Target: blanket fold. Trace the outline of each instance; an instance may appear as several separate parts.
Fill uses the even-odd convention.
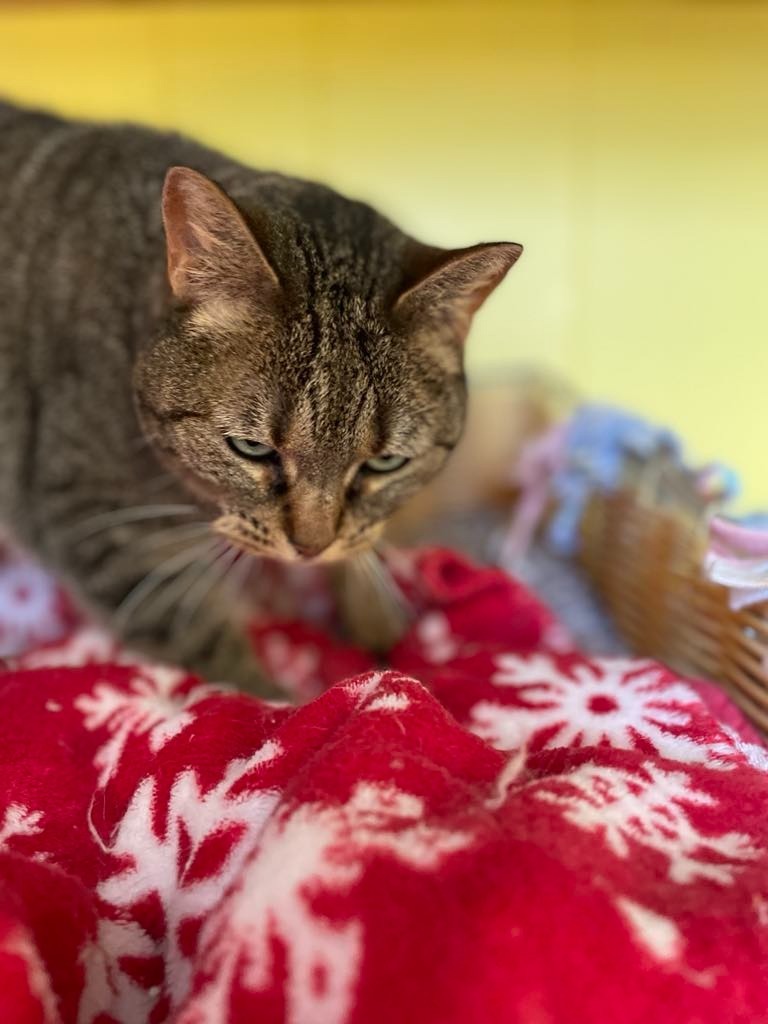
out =
[[[768,1020],[768,755],[755,732],[717,691],[647,660],[586,658],[534,596],[500,572],[476,567],[450,552],[432,550],[397,560],[400,581],[420,614],[385,668],[301,621],[263,621],[254,625],[253,640],[269,670],[305,702],[273,705],[192,678],[174,667],[143,664],[93,627],[61,613],[61,634],[38,619],[0,680],[0,1021],[10,1024],[391,1024],[603,1024],[725,1024]],[[19,640],[19,621],[5,628]]]

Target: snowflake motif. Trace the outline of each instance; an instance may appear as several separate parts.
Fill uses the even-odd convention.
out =
[[[44,570],[33,563],[13,561],[0,567],[0,656],[13,657],[32,645],[46,642],[60,636],[64,628],[59,607],[57,586]]]
[[[13,564],[3,568],[0,572],[0,619],[4,625],[15,629],[32,631],[39,623],[40,619],[51,613],[56,601],[56,589],[50,577],[40,568],[31,564]]]
[[[616,897],[615,905],[627,923],[635,940],[660,962],[678,961],[684,945],[683,938],[679,928],[673,920],[657,913],[625,897]]]
[[[768,772],[768,749],[762,746],[742,739],[735,730],[725,725],[722,729],[728,738],[721,743],[714,744],[712,749],[716,759],[724,768],[732,768],[741,759],[745,760],[751,767],[763,772]]]
[[[22,836],[33,836],[42,832],[41,821],[44,815],[39,811],[30,811],[27,806],[12,801],[6,808],[0,827],[0,848],[7,848],[9,840]]]
[[[216,686],[199,685],[184,697],[173,697],[174,690],[187,675],[181,670],[163,666],[142,669],[130,682],[128,691],[106,683],[96,684],[92,694],[85,694],[75,700],[74,705],[82,714],[84,727],[90,731],[106,728],[112,736],[99,750],[94,763],[99,770],[98,787],[104,786],[123,754],[126,744],[131,736],[147,734],[150,748],[153,752],[159,751],[171,737],[178,735],[195,720],[190,707],[212,693],[220,692]]]
[[[343,688],[344,692],[352,698],[355,706],[360,707],[375,693],[378,688],[383,675],[382,671],[374,671],[367,674],[362,678],[349,683],[344,684]]]
[[[433,611],[426,614],[419,620],[416,630],[423,654],[426,660],[434,664],[443,664],[449,661],[459,653],[459,646],[451,631],[449,621],[442,612]]]
[[[424,820],[424,800],[420,797],[401,791],[393,785],[359,782],[346,805],[335,809],[337,838],[335,843],[327,848],[328,858],[337,863],[344,863],[357,872],[360,868],[360,854],[386,853],[417,870],[435,870],[447,856],[465,848],[474,840],[471,834],[427,824]]]
[[[12,801],[6,808],[0,826],[0,850],[13,850],[15,845],[14,840],[20,837],[28,837],[37,836],[44,831],[41,823],[44,816],[41,811],[32,811],[25,805]],[[51,850],[41,849],[38,841],[35,845],[34,852],[25,851],[25,856],[32,860],[39,862],[45,862],[51,859]]]
[[[104,663],[119,664],[128,663],[135,664],[136,660],[120,650],[111,636],[105,631],[93,626],[86,626],[77,630],[61,642],[23,655],[18,662],[25,670],[52,666],[59,667],[66,666],[75,667],[89,664]]]
[[[751,845],[750,837],[743,833],[729,832],[716,836],[703,835],[692,823],[686,808],[717,806],[717,799],[694,787],[689,775],[681,771],[667,771],[647,761],[639,772],[604,766],[584,765],[566,776],[553,777],[544,783],[534,783],[536,798],[562,809],[566,820],[582,830],[599,835],[613,854],[622,859],[629,858],[632,842],[653,850],[668,858],[668,879],[679,884],[686,884],[701,878],[722,885],[732,885],[736,873],[762,854],[760,850]]]
[[[44,667],[78,667],[97,664],[106,664],[132,667],[143,676],[157,680],[159,685],[163,685],[166,678],[171,679],[174,685],[185,676],[179,669],[150,660],[137,651],[120,646],[113,635],[98,626],[85,625],[78,628],[61,640],[21,655],[15,662],[22,669],[34,669]]]
[[[681,682],[663,682],[663,670],[652,663],[628,659],[600,659],[585,665],[576,665],[566,673],[558,668],[555,660],[545,653],[532,656],[502,655],[496,659],[497,671],[491,679],[496,686],[514,688],[527,703],[523,706],[509,706],[490,701],[480,701],[472,708],[469,727],[471,731],[500,749],[513,750],[529,744],[539,735],[546,734],[543,747],[608,745],[620,749],[638,749],[644,741],[658,754],[683,762],[700,763],[708,761],[713,755],[712,745],[672,730],[694,729],[694,713],[700,705],[697,695]]]
[[[6,963],[9,958],[21,961],[29,990],[31,995],[37,999],[41,1015],[34,1017],[43,1024],[60,1024],[61,1018],[58,1011],[57,1000],[53,993],[47,968],[42,959],[35,943],[26,930],[17,923],[4,935],[0,945],[0,954]],[[6,977],[13,977],[12,973],[6,965],[5,970]]]
[[[348,890],[361,876],[366,860],[375,853],[391,857],[418,871],[433,870],[448,857],[472,844],[474,835],[427,823],[423,799],[388,785],[359,781],[346,805],[305,804],[272,820],[265,831],[261,847],[246,869],[242,880],[218,918],[207,926],[209,962],[216,964],[214,972],[177,1024],[216,1024],[228,1018],[231,993],[235,984],[251,991],[266,991],[273,982],[273,941],[277,937],[285,947],[286,1024],[343,1024],[353,1007],[355,986],[363,956],[363,933],[360,921],[333,922],[313,913],[308,897],[322,890]]]
[[[404,693],[386,693],[374,698],[364,709],[366,712],[383,711],[392,713],[406,710],[410,706],[411,701],[408,695]]]
[[[77,1024],[88,1024],[106,1012],[123,1024],[146,1019],[158,993],[141,986],[133,976],[122,969],[121,960],[153,958],[163,952],[171,1006],[179,1006],[191,988],[193,967],[180,946],[183,926],[206,919],[241,872],[244,863],[280,798],[273,788],[232,794],[233,787],[257,766],[273,761],[284,753],[279,743],[269,740],[251,757],[231,761],[222,780],[209,791],[201,791],[195,770],[189,769],[178,774],[171,789],[164,833],[158,837],[152,824],[157,793],[156,780],[150,777],[140,783],[106,851],[117,858],[117,871],[97,886],[97,894],[110,910],[100,918],[96,942],[84,954],[86,982]],[[165,935],[160,945],[131,916],[131,908],[147,898],[158,898],[164,913]],[[232,839],[215,871],[200,877],[196,874],[195,857],[207,843],[226,833]]]

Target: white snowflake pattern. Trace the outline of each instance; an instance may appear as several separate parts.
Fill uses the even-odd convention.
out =
[[[61,1018],[58,1011],[57,1002],[52,990],[50,978],[36,946],[28,932],[17,923],[5,933],[0,944],[0,956],[21,960],[24,965],[26,979],[30,992],[38,1001],[41,1017],[34,1017],[44,1024],[61,1024]],[[6,976],[11,975],[6,966]]]
[[[41,822],[44,816],[41,811],[31,811],[27,806],[12,801],[6,808],[0,827],[0,848],[7,848],[9,840],[22,836],[33,836],[42,832]]]
[[[685,961],[686,940],[679,924],[671,918],[624,896],[617,896],[614,901],[615,906],[627,926],[634,942],[659,963],[672,969],[692,984],[705,988],[711,988],[717,983],[718,968],[699,970],[692,969]]]
[[[381,684],[385,674],[380,671],[373,671],[361,678],[344,685],[344,691],[352,698],[356,707],[366,712],[384,711],[389,712],[403,711],[411,705],[411,699],[407,694],[382,688]],[[378,692],[381,688],[385,692]]]
[[[136,664],[137,659],[120,650],[109,633],[95,626],[83,626],[58,643],[24,654],[19,661],[24,669],[33,669],[43,667],[79,666],[98,663],[107,663],[120,664],[127,663]]]
[[[423,799],[388,785],[360,781],[345,806],[305,804],[272,820],[265,831],[263,842],[219,918],[207,926],[211,944],[207,960],[215,965],[215,972],[179,1020],[179,1024],[217,1024],[228,1017],[232,987],[237,973],[238,983],[250,991],[266,991],[272,980],[274,939],[278,937],[286,949],[286,1024],[344,1024],[352,1007],[363,947],[362,925],[358,920],[332,921],[313,913],[310,901],[312,894],[324,890],[347,890],[361,877],[366,859],[375,854],[389,855],[416,870],[430,870],[473,843],[473,834],[427,823]]]
[[[451,630],[448,619],[442,612],[434,611],[424,615],[417,624],[416,630],[423,654],[428,661],[435,664],[442,664],[448,662],[459,653],[459,645]]]
[[[94,765],[99,768],[98,787],[104,785],[122,756],[126,744],[131,736],[147,734],[151,751],[156,752],[172,737],[177,735],[190,725],[194,719],[191,709],[194,704],[213,693],[220,692],[220,688],[208,685],[199,685],[184,696],[174,696],[174,690],[187,675],[181,670],[163,666],[139,669],[130,682],[127,690],[107,683],[98,683],[91,694],[85,694],[74,700],[75,707],[82,713],[84,727],[90,731],[106,727],[112,736],[97,752]]]
[[[345,693],[352,698],[355,705],[359,707],[363,705],[378,689],[383,675],[382,671],[373,671],[352,682],[344,684],[343,688]]]
[[[42,824],[44,813],[38,810],[32,810],[25,805],[17,802],[11,802],[6,807],[0,826],[0,850],[13,849],[15,838],[38,836],[44,831]],[[38,840],[33,851],[25,851],[25,855],[34,861],[41,862],[49,861],[51,857],[51,850],[42,849]]]
[[[678,926],[673,920],[650,909],[626,897],[616,897],[615,905],[629,926],[631,932],[638,943],[642,946],[657,960],[662,962],[675,961],[680,957],[684,944],[683,938]]]
[[[283,748],[271,739],[250,757],[231,761],[222,780],[207,792],[201,790],[196,774],[191,768],[178,774],[171,789],[164,832],[158,837],[153,826],[157,787],[153,777],[142,780],[105,851],[119,858],[121,867],[97,887],[97,895],[112,910],[101,917],[96,942],[83,953],[86,981],[77,1024],[87,1024],[107,1012],[122,1024],[145,1020],[158,993],[146,989],[120,967],[121,957],[145,958],[157,955],[161,948],[130,915],[130,908],[146,897],[157,897],[164,912],[165,935],[162,947],[172,1007],[179,1006],[191,986],[192,966],[180,947],[180,928],[185,922],[206,918],[232,885],[280,798],[278,792],[271,788],[232,793],[233,786],[254,769],[281,756]],[[233,829],[230,847],[215,873],[189,881],[184,873],[206,841]]]
[[[682,762],[705,763],[713,757],[713,747],[708,743],[677,731],[694,728],[694,712],[701,706],[694,691],[681,682],[665,682],[663,669],[653,663],[627,659],[599,659],[586,664],[576,664],[566,672],[558,667],[557,661],[547,654],[528,656],[499,655],[496,661],[497,671],[491,679],[495,686],[514,688],[526,702],[525,706],[510,706],[487,700],[476,703],[470,713],[470,730],[500,749],[514,750],[530,743],[537,734],[548,732],[544,747],[608,745],[622,749],[638,749],[640,740],[646,741],[656,753]],[[715,730],[715,741],[721,741],[725,734]]]
[[[713,836],[705,835],[695,827],[688,812],[692,808],[717,806],[717,799],[695,787],[689,775],[682,771],[667,771],[648,761],[638,773],[614,767],[590,764],[579,767],[566,776],[554,776],[543,783],[534,783],[536,798],[563,809],[563,818],[580,829],[601,836],[608,848],[619,858],[628,859],[633,843],[656,851],[668,859],[668,879],[679,884],[686,884],[702,878],[725,886],[732,884],[736,873],[763,852],[753,846],[748,835],[733,831]]]
[[[12,658],[31,646],[53,640],[62,634],[64,626],[60,612],[58,588],[53,580],[42,568],[31,562],[13,560],[0,567],[0,656]]]
[[[393,693],[386,693],[374,698],[365,708],[366,712],[382,711],[392,713],[406,710],[410,706],[411,701],[408,695],[404,693],[391,692]]]
[[[716,762],[727,768],[733,768],[738,759],[743,759],[752,767],[762,772],[768,772],[768,749],[761,745],[744,740],[732,727],[724,726],[723,730],[727,737],[723,742],[713,745],[713,752]]]

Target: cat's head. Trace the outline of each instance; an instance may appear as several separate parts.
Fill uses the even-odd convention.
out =
[[[462,433],[466,398],[462,347],[474,313],[523,251],[518,244],[496,243],[449,251],[418,245],[366,207],[317,187],[317,223],[263,220],[242,201],[239,206],[203,174],[181,167],[168,172],[163,199],[169,278],[176,309],[170,325],[139,357],[134,381],[141,424],[163,458],[214,513],[214,529],[253,553],[287,559],[340,559],[372,544],[393,512],[438,472]]]

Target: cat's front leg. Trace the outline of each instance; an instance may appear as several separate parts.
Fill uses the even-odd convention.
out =
[[[234,622],[222,621],[219,611],[203,608],[200,620],[184,630],[174,630],[171,616],[160,619],[155,628],[125,629],[123,633],[126,644],[150,655],[183,667],[209,681],[230,683],[247,693],[266,699],[287,699],[287,694],[269,680],[258,660],[244,628]]]
[[[330,566],[329,581],[343,633],[349,642],[379,655],[388,653],[402,637],[410,624],[410,613],[405,600],[384,562],[375,551],[367,551]]]

